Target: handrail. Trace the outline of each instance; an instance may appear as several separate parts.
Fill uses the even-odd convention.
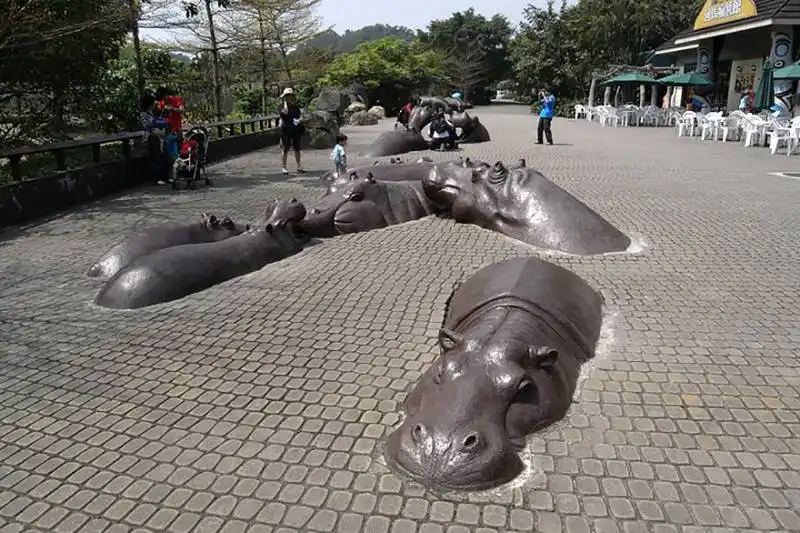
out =
[[[128,160],[131,156],[131,146],[129,141],[133,139],[144,138],[147,134],[144,130],[136,132],[125,132],[109,135],[97,135],[78,140],[62,142],[38,146],[25,146],[8,150],[0,151],[0,159],[9,159],[12,178],[15,182],[22,181],[21,164],[22,157],[51,152],[55,158],[57,171],[66,171],[66,162],[64,151],[88,146],[92,147],[93,159],[94,163],[100,163],[100,145],[117,142],[122,142],[122,149],[123,159]],[[216,129],[216,138],[224,138],[227,131],[228,136],[241,135],[263,131],[277,126],[278,115],[267,115],[251,118],[210,123],[195,124],[211,130]],[[246,131],[248,123],[250,132]]]

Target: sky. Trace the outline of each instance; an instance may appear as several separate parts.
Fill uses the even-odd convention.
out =
[[[530,3],[543,6],[544,1],[512,0],[474,0],[470,2],[454,0],[407,0],[382,2],[379,11],[373,8],[378,4],[373,0],[323,0],[317,12],[322,17],[326,26],[332,25],[339,34],[347,30],[354,30],[366,26],[379,23],[396,26],[404,26],[414,29],[422,29],[432,20],[449,18],[454,12],[463,11],[472,6],[476,12],[489,18],[497,13],[505,15],[514,25],[520,21],[523,9]]]
[[[425,28],[431,20],[439,20],[449,18],[454,12],[463,11],[473,7],[476,12],[490,18],[497,13],[505,15],[513,25],[521,21],[523,9],[530,3],[541,6],[545,5],[545,0],[474,0],[470,2],[454,0],[406,0],[382,2],[379,10],[373,9],[377,3],[373,0],[322,0],[317,12],[326,28],[330,26],[340,34],[347,30],[355,30],[366,26],[380,23],[395,26],[405,26],[413,30]],[[145,40],[171,41],[169,33],[162,30],[154,30],[142,29],[142,35]]]

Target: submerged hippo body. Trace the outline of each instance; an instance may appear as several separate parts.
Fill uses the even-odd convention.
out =
[[[582,363],[592,358],[602,323],[602,297],[577,275],[558,266],[536,258],[513,258],[484,267],[456,289],[451,298],[440,337],[441,356],[421,377],[405,400],[406,419],[386,440],[385,454],[389,467],[429,487],[448,490],[484,490],[510,481],[524,469],[517,452],[524,446],[526,436],[562,418],[570,407]]]
[[[462,134],[459,139],[459,143],[468,143],[466,144],[488,142],[492,139],[491,138],[488,131],[483,123],[482,123],[477,116],[471,118],[467,129],[462,129]]]
[[[425,193],[436,203],[449,212],[457,222],[469,223],[498,232],[513,238],[541,248],[580,255],[589,255],[625,251],[630,245],[630,239],[588,206],[532,168],[524,167],[508,169],[499,162],[492,167],[461,168],[450,166],[435,166],[423,182]]]
[[[377,164],[370,166],[365,166],[348,169],[346,174],[338,176],[332,180],[326,191],[325,195],[329,195],[358,180],[370,176],[380,182],[421,182],[430,172],[434,164],[431,160],[425,161],[421,160],[413,163],[398,162],[389,164]],[[449,165],[470,166],[474,163],[467,158],[438,164]]]
[[[311,237],[333,237],[340,234],[363,232],[419,219],[437,213],[439,209],[424,195],[421,182],[380,182],[369,176],[354,180],[346,186],[323,198],[315,208],[311,209],[300,224],[300,229]]]
[[[225,217],[220,221],[216,216],[203,213],[201,222],[189,224],[171,224],[155,226],[129,236],[117,244],[97,261],[87,272],[87,276],[109,278],[121,269],[136,259],[154,251],[178,245],[213,242],[223,240],[241,234],[245,229],[239,228],[230,218]]]
[[[296,234],[296,225],[306,214],[304,206],[295,200],[276,203],[272,217],[277,223],[265,223],[262,227],[249,230],[237,236],[219,242],[181,245],[159,250],[136,260],[113,276],[100,291],[95,301],[100,306],[117,309],[135,309],[179,299],[223,282],[258,270],[270,263],[277,261],[301,251],[305,240]]]
[[[425,150],[429,147],[424,137],[419,132],[412,130],[395,130],[381,133],[370,145],[364,154],[368,157],[376,157],[396,155],[414,151],[420,151]]]

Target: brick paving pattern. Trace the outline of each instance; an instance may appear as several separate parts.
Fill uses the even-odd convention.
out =
[[[436,357],[435,338],[452,285],[491,261],[539,252],[485,230],[435,219],[325,241],[292,258],[176,302],[125,313],[91,305],[100,283],[83,277],[87,267],[127,230],[170,218],[184,220],[205,211],[253,222],[272,198],[294,196],[312,206],[323,190],[316,175],[280,177],[276,149],[251,154],[213,166],[216,188],[176,192],[152,187],[107,199],[0,236],[0,531],[85,532],[389,532],[449,533],[523,531],[695,533],[741,531],[800,531],[800,273],[800,182],[766,174],[795,167],[797,159],[770,155],[765,150],[675,137],[672,129],[602,129],[596,124],[558,119],[553,128],[558,146],[534,146],[535,119],[518,108],[476,109],[494,137],[491,143],[464,147],[463,156],[511,162],[523,157],[627,232],[644,236],[650,245],[642,253],[590,258],[552,256],[604,293],[611,334],[596,362],[587,368],[579,395],[565,420],[530,438],[530,471],[514,486],[479,494],[435,494],[395,477],[382,465],[381,441],[400,419],[399,408],[407,389]],[[386,120],[376,127],[351,128],[351,161],[378,131],[392,127]],[[328,169],[327,150],[306,154],[308,170]]]

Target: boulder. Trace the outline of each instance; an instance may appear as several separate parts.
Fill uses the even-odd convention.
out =
[[[349,96],[350,103],[359,102],[363,103],[367,108],[369,104],[367,88],[362,84],[355,82],[350,84],[344,92]]]
[[[350,103],[347,95],[339,89],[327,87],[321,89],[320,93],[315,100],[315,110],[324,112],[333,113],[339,116],[342,116]]]
[[[354,113],[350,118],[349,124],[353,126],[357,126],[372,125],[378,124],[379,120],[377,117],[367,112],[362,110]]]
[[[379,119],[383,119],[386,118],[386,112],[384,108],[382,106],[376,105],[377,106],[372,106],[368,111],[369,114],[374,116]]]
[[[347,112],[350,113],[355,113],[361,111],[366,111],[366,106],[364,103],[360,102],[352,102],[347,108]]]
[[[320,111],[318,110],[302,118],[305,129],[302,139],[302,147],[308,149],[320,149],[333,148],[336,144],[336,139],[339,134],[339,122],[336,114],[332,112]]]

